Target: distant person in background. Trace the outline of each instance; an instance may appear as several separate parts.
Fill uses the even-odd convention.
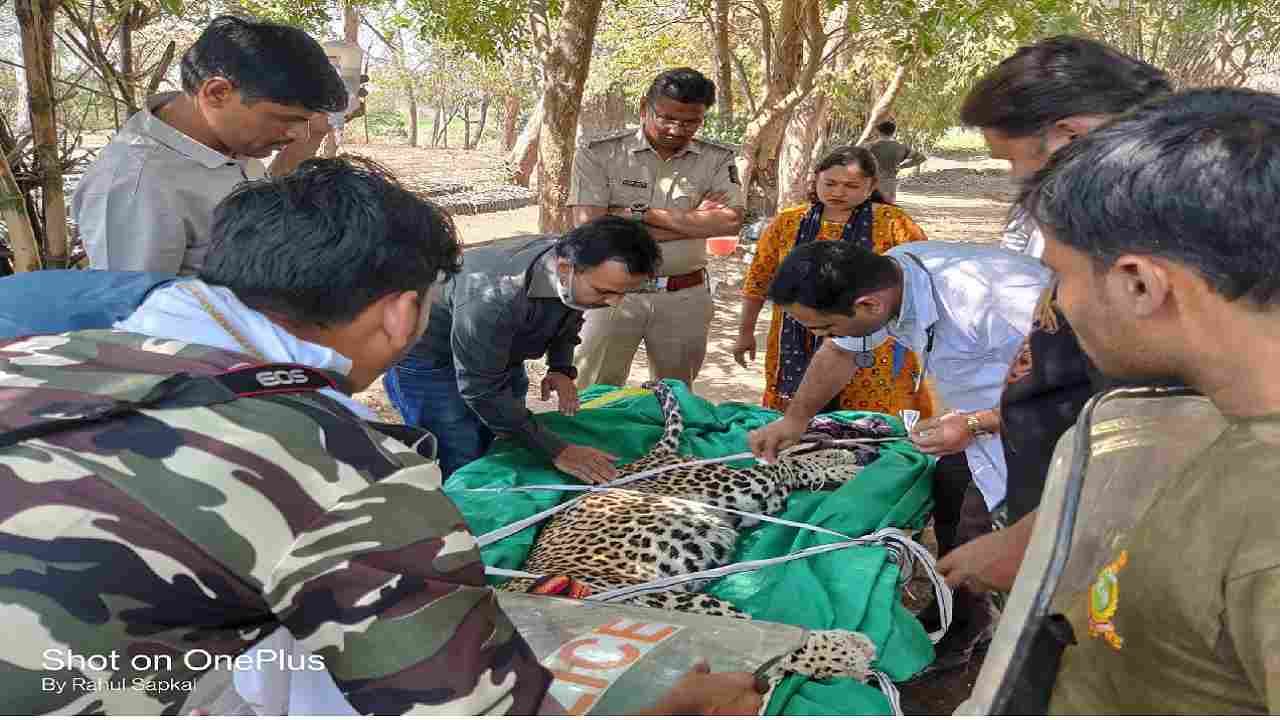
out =
[[[306,140],[324,119],[316,114],[346,110],[347,90],[320,44],[297,28],[224,16],[215,18],[181,59],[182,92],[164,93],[148,98],[144,107],[125,124],[87,170],[73,198],[72,210],[93,269],[193,274],[200,270],[208,250],[213,208],[239,184],[262,176],[262,159],[298,140]]]
[[[886,203],[878,190],[877,161],[867,148],[847,146],[830,151],[815,167],[809,203],[783,210],[771,221],[758,242],[754,259],[744,280],[741,316],[734,356],[739,365],[747,368],[747,356],[756,359],[756,323],[780,264],[794,248],[812,242],[849,242],[881,254],[899,245],[928,239],[923,231],[902,209]],[[827,410],[859,410],[893,414],[912,408],[928,418],[933,410],[927,389],[916,389],[914,379],[921,370],[918,357],[883,331],[864,340],[858,370],[829,406]],[[765,353],[765,389],[762,405],[784,412],[822,340],[774,306]]]
[[[897,175],[899,171],[919,166],[926,161],[926,156],[918,151],[894,139],[897,124],[889,119],[875,126],[879,137],[863,145],[875,156],[879,169],[879,190],[888,203],[896,203]]]

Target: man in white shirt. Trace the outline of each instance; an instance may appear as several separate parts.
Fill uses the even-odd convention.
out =
[[[769,299],[819,337],[832,338],[818,349],[784,417],[752,433],[749,440],[754,455],[772,462],[780,450],[797,442],[814,416],[846,385],[859,366],[863,338],[883,329],[920,356],[924,373],[933,375],[947,414],[917,427],[911,437],[920,450],[940,457],[934,477],[935,524],[940,556],[991,529],[989,513],[1004,500],[1007,477],[997,415],[990,410],[997,406],[1008,369],[1031,325],[1037,300],[1049,280],[1049,271],[1035,259],[989,246],[927,242],[896,247],[881,256],[847,243],[814,243],[797,248],[784,260],[769,291]],[[985,596],[958,590],[950,636],[964,641],[955,649],[961,657],[990,626],[991,617]],[[951,655],[949,647],[941,647],[938,656]]]
[[[208,250],[212,209],[240,183],[262,176],[260,159],[297,141],[309,139],[317,121],[327,124],[318,113],[343,111],[347,105],[347,90],[319,44],[300,29],[225,16],[214,19],[181,60],[182,93],[164,93],[147,99],[145,107],[125,124],[87,170],[73,198],[72,210],[93,269],[196,274]]]

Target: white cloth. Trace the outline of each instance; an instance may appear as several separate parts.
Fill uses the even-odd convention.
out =
[[[1039,227],[1025,210],[1018,208],[1014,212],[1001,236],[1000,247],[1009,251],[1030,256],[1037,259],[1042,257],[1044,250],[1044,240],[1043,235]]]
[[[921,242],[896,247],[885,253],[902,267],[904,279],[902,306],[897,318],[886,327],[890,334],[918,354],[932,376],[946,408],[964,413],[998,407],[1008,369],[1032,323],[1035,306],[1049,279],[1049,270],[1036,259],[994,247],[959,243]],[[977,439],[966,450],[968,465],[989,509],[996,508],[1006,495],[1007,471],[999,435]],[[854,352],[862,346],[858,338],[834,338],[834,342],[843,349]],[[927,331],[932,324],[935,332],[932,352],[926,355]],[[908,253],[921,260],[927,271],[908,257]]]
[[[247,352],[203,307],[199,301],[187,288],[196,286],[228,323],[270,361],[294,363],[345,374],[351,371],[352,361],[332,349],[301,340],[242,303],[230,290],[194,280],[176,283],[152,292],[130,317],[115,324],[116,329],[167,339],[172,339],[234,351]],[[234,675],[235,690],[261,715],[354,715],[358,714],[341,693],[327,670],[286,670],[278,663],[263,662],[261,669],[235,670]],[[298,650],[294,636],[283,626],[246,652],[252,658],[267,650],[293,656],[283,667],[306,667],[306,655]],[[349,396],[331,389],[320,390],[364,419],[377,420],[370,410]]]

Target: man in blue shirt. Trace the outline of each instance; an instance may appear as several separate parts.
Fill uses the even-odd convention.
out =
[[[881,256],[848,243],[813,243],[797,248],[783,262],[768,293],[771,300],[817,336],[832,338],[818,349],[784,417],[752,433],[749,440],[754,455],[773,462],[780,450],[797,442],[813,418],[849,382],[863,359],[862,339],[883,329],[921,357],[923,372],[933,376],[947,414],[916,427],[911,438],[920,450],[940,457],[934,477],[934,521],[940,556],[991,529],[989,515],[1005,498],[1007,475],[996,412],[1007,371],[1032,323],[1037,300],[1050,279],[1047,269],[1035,259],[989,246],[933,242],[900,245]],[[965,654],[990,627],[991,615],[986,596],[958,589],[949,644],[938,647],[940,660]]]
[[[65,270],[50,270],[41,272],[20,273],[0,279],[0,339],[41,334],[53,334],[84,329],[107,328],[129,316],[151,292],[174,281],[176,276],[165,273]]]

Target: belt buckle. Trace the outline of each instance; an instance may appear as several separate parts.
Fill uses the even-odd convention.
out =
[[[667,291],[670,276],[661,276],[654,279],[654,286],[656,291]]]

